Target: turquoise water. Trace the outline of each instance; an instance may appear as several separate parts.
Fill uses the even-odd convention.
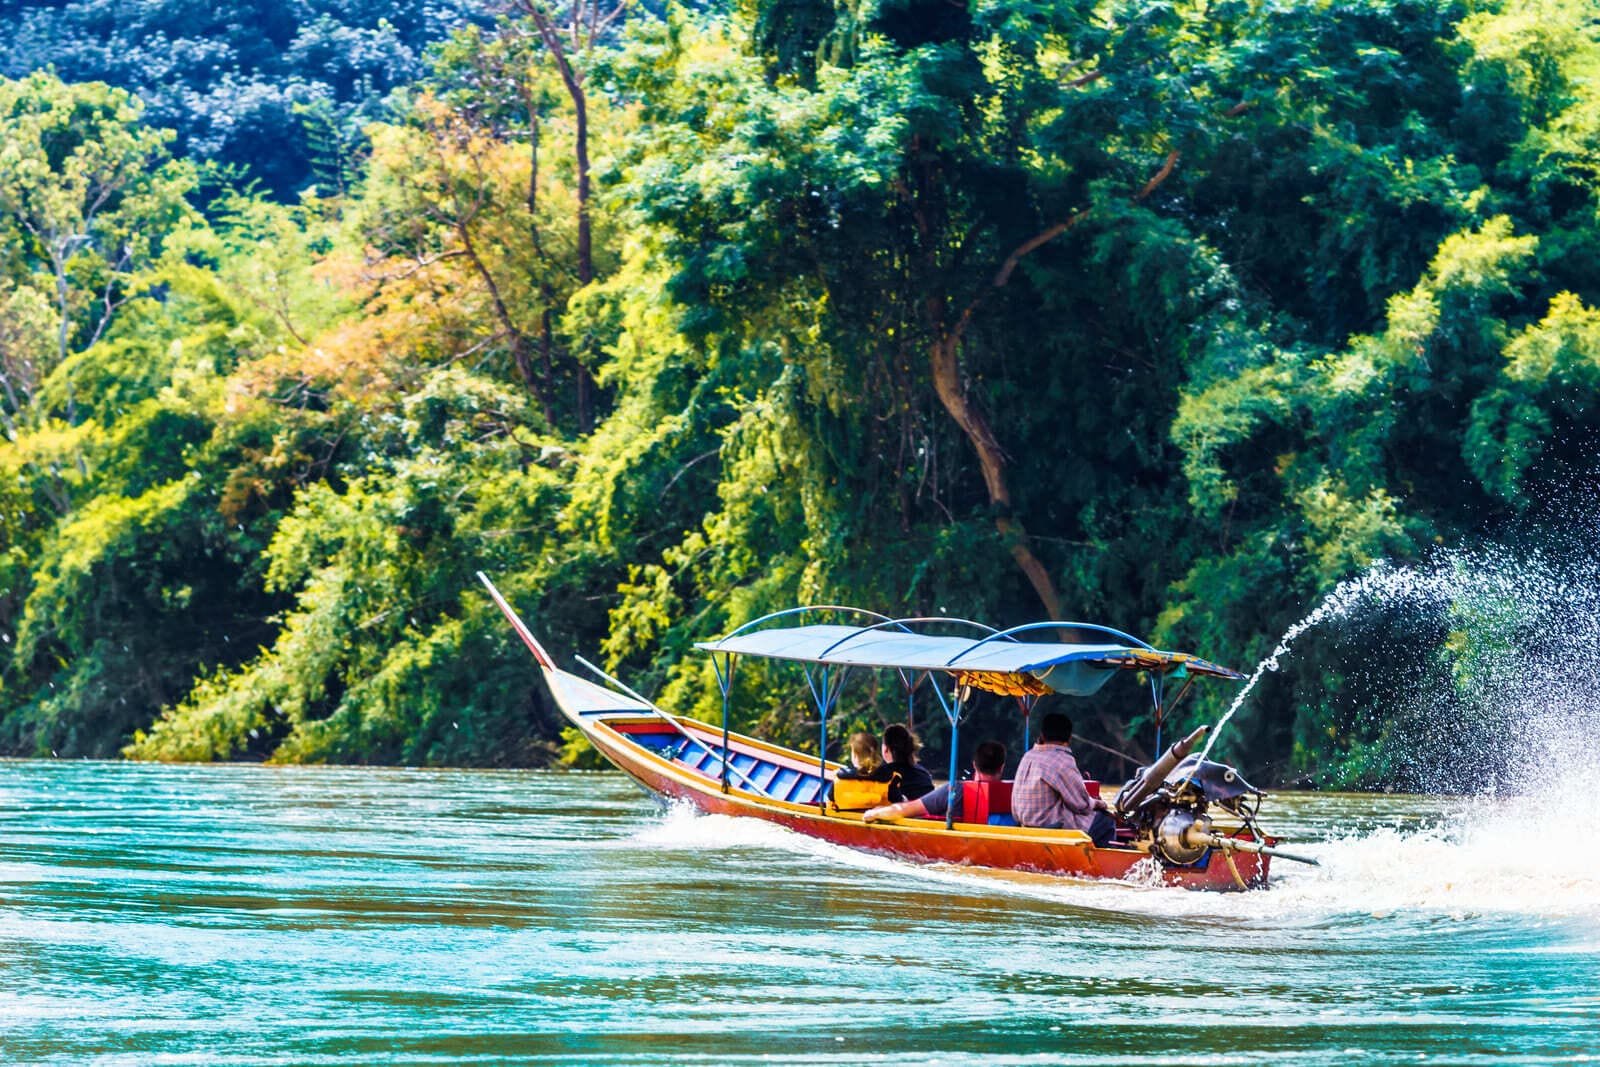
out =
[[[1266,893],[1230,896],[905,865],[813,843],[758,823],[662,812],[620,775],[6,762],[0,767],[0,1059],[7,1063],[361,1064],[376,1063],[996,1063],[1564,1063],[1600,1061],[1600,859],[1581,813],[1516,801],[1490,807],[1393,797],[1295,796],[1268,800],[1269,825],[1298,837],[1323,868],[1280,868],[1279,886]]]

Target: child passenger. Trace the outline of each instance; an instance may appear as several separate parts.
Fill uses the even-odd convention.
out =
[[[851,766],[839,772],[837,778],[847,779],[873,780],[881,764],[878,752],[879,748],[879,740],[872,734],[865,731],[857,731],[849,739]]]

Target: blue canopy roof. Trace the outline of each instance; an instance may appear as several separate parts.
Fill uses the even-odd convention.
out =
[[[827,624],[813,624],[739,632],[718,640],[695,645],[705,651],[849,667],[891,668],[915,672],[940,671],[959,676],[961,681],[995,692],[1051,692],[1087,696],[1099,690],[1116,669],[1148,670],[1163,674],[1181,671],[1237,679],[1243,675],[1184,653],[1167,652],[1124,642],[1074,643],[1059,641],[1024,641],[997,632],[980,639],[909,632],[882,624],[867,627]],[[1083,636],[1067,630],[1066,637]],[[1084,633],[1099,628],[1081,627]]]

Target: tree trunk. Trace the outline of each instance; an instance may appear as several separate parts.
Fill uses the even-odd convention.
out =
[[[542,411],[549,428],[553,431],[556,425],[555,414],[550,397],[554,390],[555,374],[553,364],[553,333],[551,308],[547,305],[541,314],[541,326],[540,347],[542,359],[545,387],[539,391]]]
[[[586,96],[581,77],[571,64],[558,34],[546,15],[535,3],[525,2],[525,8],[533,19],[542,40],[555,61],[574,108],[577,212],[577,265],[580,285],[588,285],[593,279],[590,164],[587,145],[588,122]],[[580,433],[587,433],[591,426],[591,379],[586,366],[579,357],[577,371],[577,414]],[[578,34],[579,13],[575,6],[573,17],[573,33]]]
[[[540,125],[539,120],[530,92],[525,97],[525,105],[529,120],[530,144],[529,150],[530,164],[530,172],[526,202],[529,218],[530,235],[535,250],[541,250],[541,245],[537,219],[537,194],[539,170],[538,154],[540,137]]]
[[[70,295],[66,264],[70,251],[70,238],[58,244],[52,243],[50,247],[50,256],[55,283],[60,321],[58,329],[57,350],[57,367],[65,363],[68,353],[70,321]],[[76,425],[75,397],[69,376],[67,393],[66,420],[69,425]]]
[[[456,229],[467,257],[487,289],[498,320],[511,345],[511,353],[519,375],[529,389],[537,392],[538,384],[532,365],[530,344],[526,335],[517,326],[492,273],[477,251],[467,225],[463,222],[457,222]]]
[[[941,180],[926,168],[918,168],[916,191],[902,187],[909,199],[923,244],[922,257],[927,284],[937,289],[923,301],[924,322],[930,336],[929,359],[934,386],[942,405],[968,439],[977,454],[996,527],[1008,551],[1029,582],[1050,619],[1061,618],[1060,598],[1048,570],[1033,552],[1026,531],[1014,518],[1012,498],[1006,477],[1004,452],[982,412],[971,402],[959,362],[962,339],[984,294],[972,300],[952,324],[935,249],[939,239],[926,191]],[[991,280],[989,289],[1003,287],[1019,259],[1072,225],[1070,221],[1035,237],[1014,251]]]
[[[1012,515],[1012,500],[1005,474],[1005,456],[985,417],[970,401],[961,373],[959,361],[960,334],[944,330],[942,324],[943,299],[929,300],[929,315],[940,331],[930,345],[930,363],[936,392],[945,409],[965,434],[978,456],[997,530],[1005,541],[1009,552],[1028,580],[1050,619],[1061,619],[1060,599],[1048,570],[1032,551],[1026,532]]]
[[[924,306],[926,324],[931,332],[930,361],[935,388],[941,402],[977,452],[997,530],[1006,542],[1010,554],[1029,581],[1051,619],[1061,619],[1059,596],[1048,570],[1033,552],[1026,532],[1013,516],[1011,496],[1005,475],[1005,456],[985,417],[971,404],[960,368],[960,346],[968,325],[987,294],[1005,286],[1022,259],[1077,225],[1088,216],[1086,208],[1030,237],[1010,252],[984,289],[966,306],[953,324],[948,322],[946,298],[942,294],[927,299]],[[924,172],[918,193],[902,188],[911,201],[919,230],[925,245],[924,261],[930,283],[936,285],[939,274],[931,250],[936,234],[919,192],[934,180]],[[1182,154],[1176,149],[1169,151],[1160,168],[1131,198],[1135,203],[1145,200],[1170,177]],[[1091,81],[1098,73],[1084,77]]]

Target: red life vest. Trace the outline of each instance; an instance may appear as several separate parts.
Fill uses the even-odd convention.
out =
[[[1012,782],[967,781],[962,783],[961,804],[961,822],[983,825],[987,823],[992,815],[1011,815]]]

